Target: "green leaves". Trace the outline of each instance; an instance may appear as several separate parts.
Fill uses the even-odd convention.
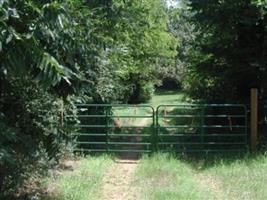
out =
[[[2,75],[24,76],[25,74],[31,74],[45,87],[55,87],[64,82],[71,87],[75,87],[71,83],[72,79],[76,81],[80,77],[73,72],[78,66],[75,61],[76,57],[68,55],[73,43],[68,43],[73,36],[73,31],[68,27],[72,27],[73,22],[69,17],[66,9],[63,4],[55,1],[50,3],[46,3],[37,2],[32,0],[15,2],[10,0],[5,1],[1,1],[2,7],[0,7],[0,17],[2,20],[0,23],[0,44],[1,72],[5,71],[8,72]],[[68,59],[63,58],[68,57]]]
[[[256,85],[263,91],[267,90],[265,82],[266,77],[266,51],[267,47],[266,38],[266,33],[267,29],[266,22],[267,17],[266,0],[244,0],[230,1],[231,0],[217,1],[210,0],[202,1],[192,1],[190,2],[192,16],[191,19],[198,31],[198,34],[194,41],[194,48],[189,57],[188,73],[189,77],[186,83],[188,87],[190,94],[197,98],[202,98],[209,101],[230,102],[243,102],[247,103],[249,99],[249,92],[250,88]],[[190,81],[191,77],[195,81]]]
[[[128,88],[138,88],[140,84],[144,87],[147,85],[153,85],[156,81],[159,60],[163,61],[174,59],[176,52],[176,40],[169,32],[167,26],[168,20],[167,11],[164,2],[160,0],[155,0],[141,1],[136,0],[132,1],[115,1],[110,5],[110,9],[104,15],[102,9],[99,15],[102,20],[102,24],[96,24],[102,27],[92,34],[97,34],[96,38],[103,42],[108,49],[107,53],[108,59],[107,61],[115,71],[114,76],[118,77],[116,86],[123,95],[119,95],[123,101],[127,101],[127,96],[133,95],[135,91]],[[139,78],[133,78],[130,76],[138,76]],[[98,32],[102,36],[98,38]],[[107,32],[101,30],[109,30]]]
[[[47,53],[43,53],[41,60],[38,64],[37,66],[40,70],[40,72],[36,78],[36,80],[43,82],[44,80],[47,85],[52,84],[50,85],[54,86],[63,80],[67,82],[67,84],[71,85],[70,79],[72,74],[74,74],[69,69],[59,64],[56,59]]]

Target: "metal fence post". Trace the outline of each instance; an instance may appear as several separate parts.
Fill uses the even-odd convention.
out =
[[[205,107],[203,106],[201,110],[201,145],[203,150],[204,148],[204,133],[205,135],[204,131],[205,119],[204,120],[205,112]]]
[[[256,151],[257,147],[257,143],[258,125],[258,89],[254,88],[252,88],[251,91],[251,149],[252,151]]]
[[[153,152],[156,152],[157,150],[157,136],[158,138],[157,133],[157,122],[155,121],[157,121],[156,117],[157,119],[157,114],[155,119],[155,113],[156,115],[154,108],[152,108],[153,120],[152,130],[153,140]]]
[[[105,107],[105,113],[106,127],[106,153],[109,153],[109,115],[108,117],[109,113],[109,107]]]
[[[244,139],[247,146],[247,150],[249,151],[248,136],[248,118],[247,113],[248,115],[247,108],[248,107],[244,106],[244,118],[245,132],[245,138]]]
[[[157,152],[159,148],[158,147],[158,142],[160,135],[159,137],[160,131],[159,118],[158,114],[159,116],[158,108],[160,107],[157,107],[155,113],[156,117],[155,122],[155,140],[154,138],[155,142],[155,146],[154,149],[155,147],[155,152]]]

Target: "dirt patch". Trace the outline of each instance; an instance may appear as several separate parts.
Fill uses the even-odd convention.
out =
[[[138,161],[128,160],[119,160],[117,161],[116,161],[113,167],[105,174],[103,187],[102,188],[102,200],[134,200],[138,199],[138,188],[136,188],[133,184],[133,176],[136,168],[138,164]]]
[[[214,195],[214,199],[219,200],[223,200],[225,199],[223,194],[222,185],[221,181],[219,180],[215,177],[211,175],[201,174],[203,173],[198,173],[195,178],[200,185],[200,187],[213,193]]]

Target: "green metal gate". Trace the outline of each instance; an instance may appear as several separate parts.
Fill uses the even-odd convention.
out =
[[[233,152],[240,151],[248,150],[247,120],[247,111],[246,106],[234,104],[182,105],[159,105],[155,111],[153,107],[148,105],[123,105],[101,104],[77,104],[79,123],[76,127],[77,131],[73,136],[76,146],[75,151],[90,152],[131,153],[148,153],[158,151],[185,152],[222,152],[229,151]]]
[[[243,151],[248,149],[247,120],[247,111],[246,106],[234,104],[212,104],[202,105],[196,104],[194,105],[162,105],[158,107],[156,113],[157,145],[157,149],[161,151],[190,152],[230,152]]]
[[[153,107],[145,105],[121,105],[99,104],[77,104],[78,112],[78,118],[80,119],[80,123],[76,126],[79,131],[74,135],[75,137],[76,151],[101,152],[121,153],[125,152],[132,153],[150,153],[153,149],[152,145],[155,123],[155,113]]]

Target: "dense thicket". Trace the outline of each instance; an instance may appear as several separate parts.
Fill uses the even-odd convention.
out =
[[[145,102],[150,98],[158,79],[160,68],[169,66],[176,54],[176,40],[168,30],[168,15],[164,0],[112,0],[104,1],[68,0],[64,1],[42,0],[0,0],[0,84],[1,88],[0,101],[0,194],[5,195],[13,193],[14,189],[22,183],[29,173],[39,168],[46,167],[49,162],[55,160],[68,145],[71,131],[63,120],[65,113],[75,114],[74,102],[88,101],[100,103],[113,102],[128,102],[132,103]]]

